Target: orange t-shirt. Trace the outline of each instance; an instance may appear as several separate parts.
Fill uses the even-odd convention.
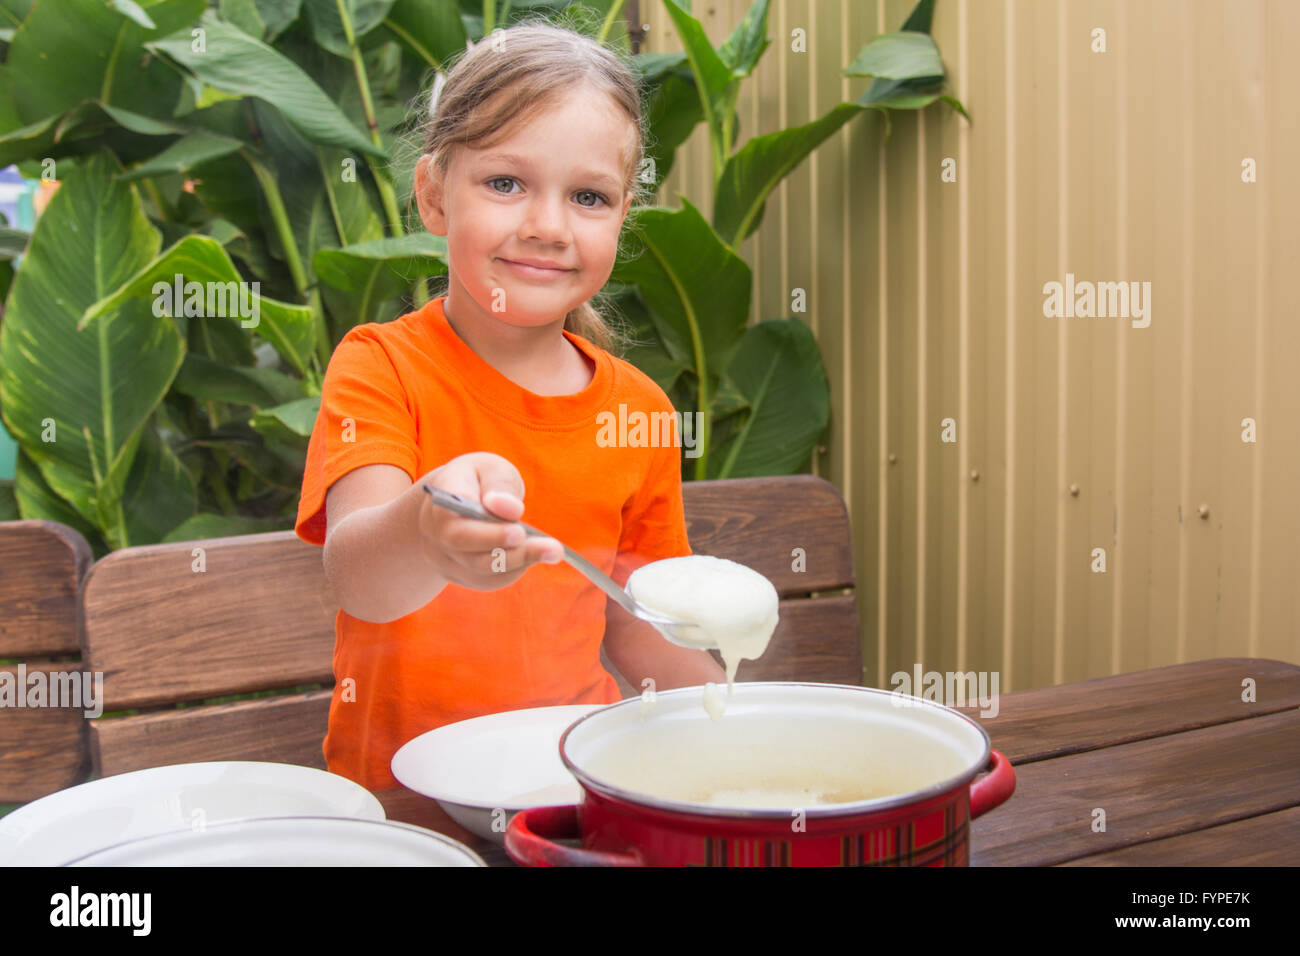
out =
[[[663,427],[674,408],[662,389],[642,371],[567,330],[563,334],[596,363],[589,385],[572,395],[540,396],[516,384],[475,353],[447,323],[440,298],[391,322],[365,324],[349,330],[334,352],[324,378],[320,409],[309,445],[295,531],[302,540],[324,545],[327,525],[325,493],[340,477],[365,464],[390,464],[404,469],[413,481],[463,453],[487,451],[513,462],[525,484],[523,520],[573,547],[624,586],[629,573],[648,561],[690,554],[681,493],[681,456],[676,427]],[[620,698],[617,683],[599,662],[607,597],[569,565],[537,563],[510,586],[484,592],[450,584],[429,604],[393,622],[373,624],[338,611],[333,666],[336,682],[323,749],[328,768],[373,790],[397,787],[389,763],[400,745],[438,726],[486,714],[535,706],[614,702]],[[637,428],[639,418],[662,427]]]

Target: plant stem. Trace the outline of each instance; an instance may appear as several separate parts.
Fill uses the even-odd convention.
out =
[[[376,167],[374,160],[367,158],[367,162],[375,182],[388,223],[394,237],[404,236],[405,232],[393,189],[391,184],[382,170]]]
[[[604,43],[616,18],[621,11],[624,4],[624,0],[616,0],[616,2],[612,3],[600,30],[597,38],[599,42]]]
[[[347,246],[349,243],[335,196],[330,184],[331,171],[326,168],[321,150],[318,146],[315,151],[323,182],[329,207],[334,221],[341,246]]]
[[[307,278],[280,191],[273,175],[249,150],[241,149],[240,151],[252,169],[267,200],[278,237],[284,250],[285,256],[296,290],[300,296],[305,297],[307,293]]]
[[[325,320],[324,308],[318,286],[310,289],[309,304],[312,310],[314,323],[316,327],[316,354],[323,368],[327,366],[333,347],[330,333]]]
[[[495,0],[483,0],[483,33],[485,37],[492,32],[495,26]]]
[[[711,420],[711,399],[709,393],[709,388],[705,376],[701,374],[698,389],[698,405],[702,414],[700,419],[701,425],[700,434],[697,438],[699,445],[700,453],[695,462],[695,480],[704,480],[707,476],[707,466]],[[704,361],[702,357],[698,360],[702,370]]]
[[[219,506],[225,515],[236,515],[238,510],[226,487],[222,476],[210,469],[207,473],[209,485]]]
[[[151,178],[145,178],[141,180],[142,187],[150,196],[154,202],[159,212],[160,219],[166,220],[170,220],[174,218],[172,210],[164,201],[156,185]]]
[[[349,48],[370,138],[373,144],[381,150],[385,147],[379,129],[363,57],[355,36],[345,0],[336,0],[339,13]],[[378,167],[372,157],[367,157],[367,163],[373,175],[390,228],[394,236],[404,235],[395,195],[385,173]]]

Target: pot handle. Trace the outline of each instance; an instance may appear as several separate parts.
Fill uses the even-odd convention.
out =
[[[1016,777],[1012,764],[1004,755],[995,750],[990,750],[992,770],[986,777],[971,784],[970,789],[970,816],[972,820],[1003,803],[1013,794],[1016,784]]]
[[[576,839],[581,836],[577,815],[578,806],[537,807],[521,810],[513,816],[505,832],[505,847],[510,857],[518,863],[531,866],[642,866],[640,856],[633,853],[617,853],[568,847],[552,841],[558,838]]]

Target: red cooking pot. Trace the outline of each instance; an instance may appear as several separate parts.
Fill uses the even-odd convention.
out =
[[[1016,788],[1011,762],[992,748],[983,727],[962,713],[931,701],[883,690],[831,684],[753,682],[736,685],[721,719],[711,719],[703,707],[703,687],[686,688],[623,701],[584,716],[568,727],[560,741],[561,759],[584,789],[578,806],[531,808],[515,815],[505,832],[505,847],[515,861],[529,865],[618,865],[788,866],[847,865],[969,865],[969,820],[1005,802]],[[581,840],[581,848],[557,843],[557,839]],[[972,782],[987,767],[988,777]]]

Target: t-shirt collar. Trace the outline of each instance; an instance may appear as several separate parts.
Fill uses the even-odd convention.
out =
[[[541,427],[562,427],[594,422],[595,415],[607,405],[613,385],[612,363],[608,354],[583,337],[566,330],[562,334],[596,363],[593,378],[584,389],[574,394],[542,396],[532,392],[512,381],[475,352],[456,332],[447,321],[443,307],[446,296],[440,296],[427,303],[419,312],[419,319],[434,341],[434,356],[448,372],[456,376],[469,394],[486,406],[511,418]]]

